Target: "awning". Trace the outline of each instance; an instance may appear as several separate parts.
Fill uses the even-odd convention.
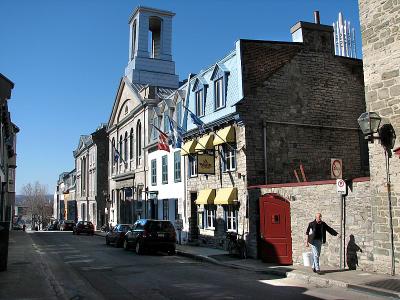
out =
[[[181,155],[187,155],[195,153],[195,149],[197,142],[196,140],[192,140],[183,144],[182,148]]]
[[[212,204],[214,203],[214,199],[216,194],[216,190],[214,189],[205,189],[207,190],[202,190],[200,191],[196,201],[196,204]]]
[[[234,188],[224,188],[218,189],[215,197],[214,204],[218,205],[227,204],[234,204],[234,200],[238,200],[238,196],[237,189],[236,187]]]
[[[233,125],[229,126],[217,131],[214,138],[213,144],[214,146],[222,144],[227,143],[235,142],[235,130],[233,126],[231,126]]]
[[[214,137],[214,136],[211,132],[210,134],[204,136],[200,138],[197,142],[195,149],[196,152],[211,149],[215,148],[214,147],[213,143]]]

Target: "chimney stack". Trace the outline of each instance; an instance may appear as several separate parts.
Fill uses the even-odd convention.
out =
[[[314,11],[314,23],[316,24],[320,24],[320,16],[319,11]]]

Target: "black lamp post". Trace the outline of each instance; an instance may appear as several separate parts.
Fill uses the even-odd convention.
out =
[[[389,223],[391,236],[391,275],[394,276],[395,274],[395,266],[394,245],[393,222],[392,212],[391,191],[391,184],[389,166],[390,168],[390,158],[392,155],[392,150],[395,144],[396,136],[393,126],[390,124],[385,124],[380,127],[381,119],[377,113],[373,112],[365,112],[358,118],[358,122],[361,129],[366,139],[373,143],[375,139],[379,139],[381,143],[385,150],[386,174],[386,183],[388,198],[389,219]],[[378,134],[374,136],[375,132]]]

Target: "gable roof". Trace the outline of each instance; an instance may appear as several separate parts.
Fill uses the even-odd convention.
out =
[[[192,91],[195,91],[200,83],[202,85],[204,86],[208,86],[208,84],[206,80],[201,76],[197,76],[193,85]]]
[[[217,74],[218,74],[220,70],[221,71],[225,73],[229,73],[230,72],[226,67],[224,64],[219,62],[214,65],[214,68],[211,75],[210,79],[213,80]]]
[[[79,139],[78,145],[77,148],[73,152],[74,157],[78,156],[80,152],[88,147],[93,144],[93,140],[91,135],[81,135]]]

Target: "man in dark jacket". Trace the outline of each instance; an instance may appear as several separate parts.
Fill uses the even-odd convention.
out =
[[[320,270],[319,259],[321,251],[321,247],[326,241],[326,233],[327,231],[334,236],[338,235],[338,233],[324,222],[322,220],[322,213],[317,213],[314,221],[310,222],[306,231],[306,238],[307,236],[306,244],[307,248],[311,243],[311,245],[313,256],[313,271],[319,274]]]

